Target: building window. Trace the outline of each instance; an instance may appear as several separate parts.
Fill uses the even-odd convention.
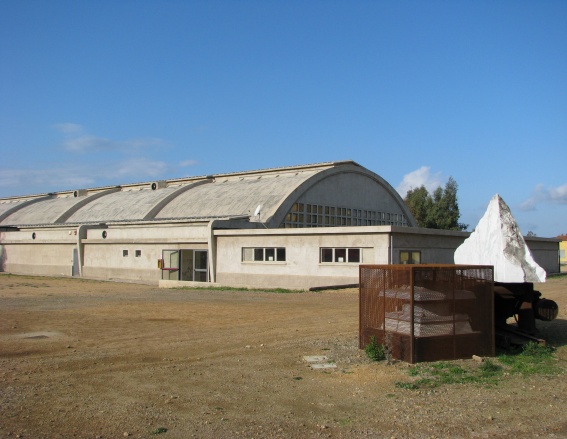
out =
[[[142,254],[141,250],[136,250],[135,253],[135,257],[141,257],[141,252]]]
[[[421,251],[405,250],[404,251],[400,251],[400,264],[420,264],[421,262]]]
[[[388,225],[408,227],[407,219],[404,214],[358,209],[341,206],[334,206],[298,203],[294,203],[284,219],[280,227],[285,228],[324,227],[349,226],[371,226]]]
[[[269,248],[265,248],[242,248],[242,261],[272,262],[286,262],[286,249],[281,247],[277,248],[267,247]]]
[[[362,262],[361,257],[361,248],[320,248],[320,263],[358,263]]]
[[[127,251],[129,250],[123,250],[123,257],[128,257],[129,252]]]

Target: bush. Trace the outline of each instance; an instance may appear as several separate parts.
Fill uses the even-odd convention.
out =
[[[386,359],[386,353],[384,345],[377,343],[375,335],[370,338],[370,343],[365,347],[365,351],[367,355],[371,360],[376,361],[381,361]]]

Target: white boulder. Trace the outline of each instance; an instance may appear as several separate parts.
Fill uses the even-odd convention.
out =
[[[494,265],[494,280],[500,282],[546,282],[546,272],[535,262],[531,253],[525,242],[518,226],[508,206],[497,193],[491,200],[485,213],[472,233],[454,253],[454,260],[456,264],[476,265]]]

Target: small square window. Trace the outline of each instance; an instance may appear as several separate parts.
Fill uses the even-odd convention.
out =
[[[128,250],[123,250],[123,257],[128,257]]]
[[[137,257],[141,257],[142,252],[140,251],[142,250],[136,250],[135,252],[135,256]]]
[[[420,264],[421,262],[421,252],[419,251],[400,251],[400,263],[403,264]]]

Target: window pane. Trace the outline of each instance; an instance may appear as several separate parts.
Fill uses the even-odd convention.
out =
[[[243,252],[242,259],[244,261],[253,261],[254,259],[254,249],[250,248],[243,248]]]
[[[275,259],[275,249],[273,248],[266,248],[265,251],[265,260],[268,261],[274,261]]]
[[[321,249],[321,262],[333,262],[333,252],[331,248],[325,248]]]
[[[195,251],[195,256],[194,254],[195,262],[195,269],[207,270],[207,252],[205,251]]]
[[[359,263],[360,261],[360,249],[348,249],[348,262],[351,263]]]
[[[416,251],[412,252],[412,264],[418,264],[422,263],[419,261],[421,260],[420,256],[420,252],[419,251]]]
[[[400,254],[400,263],[403,264],[408,264],[409,262],[409,252],[407,251],[401,251]]]
[[[346,249],[344,248],[336,248],[335,251],[335,262],[346,262]]]
[[[277,251],[277,261],[286,261],[286,249],[284,248],[278,248]]]
[[[205,271],[196,271],[195,274],[195,281],[200,282],[206,282],[207,280],[207,272]]]
[[[263,255],[263,248],[255,248],[254,251],[254,261],[262,261],[264,260]]]

